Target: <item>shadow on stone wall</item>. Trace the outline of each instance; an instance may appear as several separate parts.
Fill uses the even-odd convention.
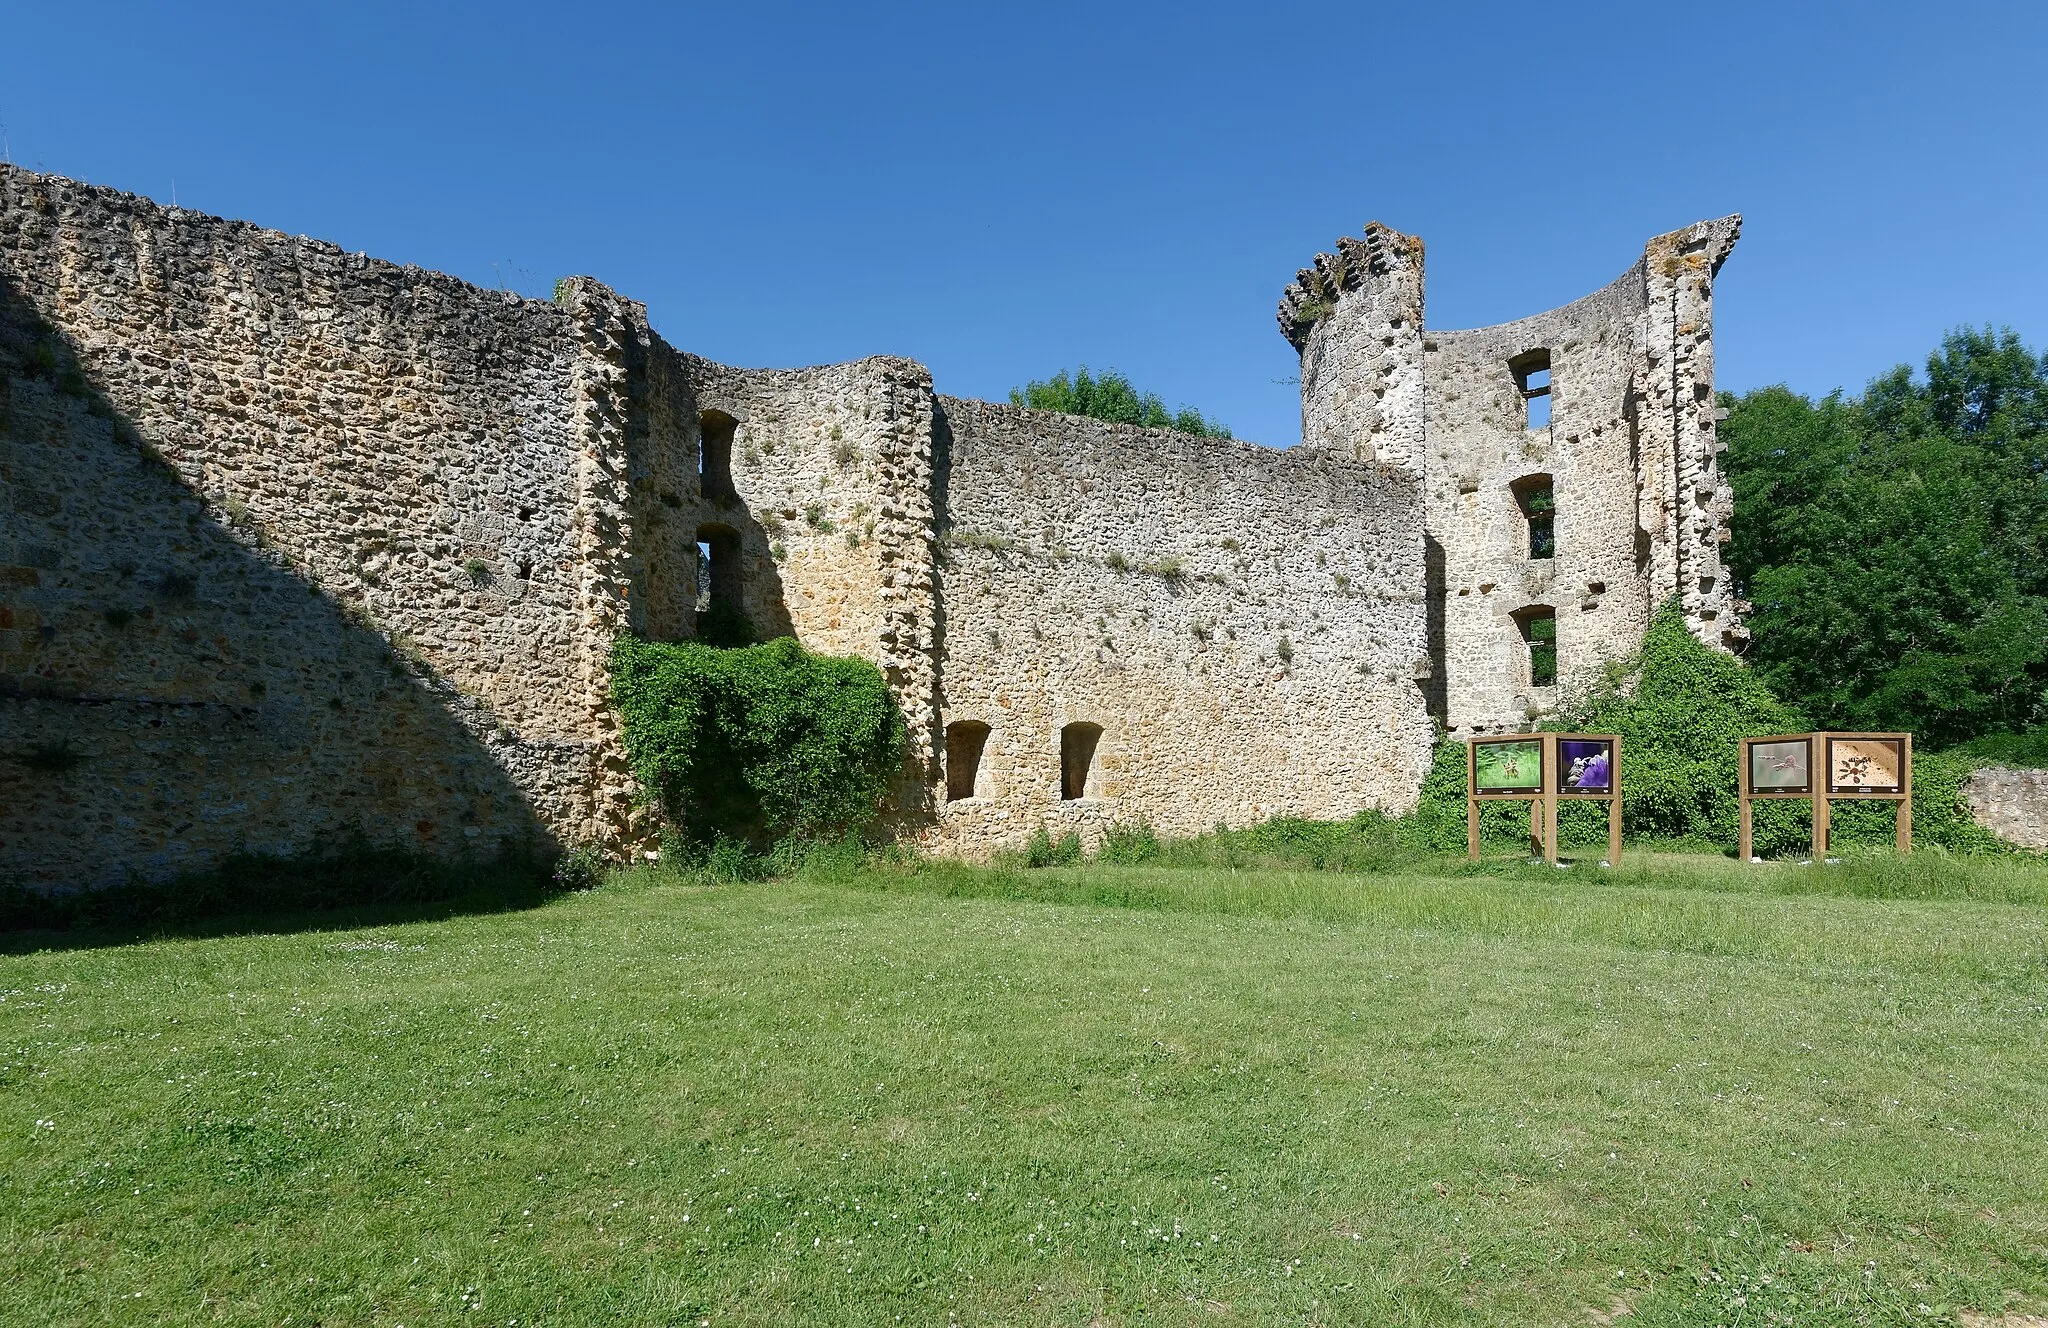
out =
[[[261,529],[229,494],[210,503],[158,452],[148,427],[125,415],[92,384],[90,363],[0,276],[0,884],[47,892],[160,882],[217,869],[240,855],[291,857],[358,832],[371,845],[442,861],[545,860],[556,851],[513,771],[529,769],[529,784],[575,763],[557,744],[530,743],[499,725],[486,708],[435,676],[423,658],[296,571],[288,534]],[[176,420],[177,402],[162,403],[165,416],[189,431],[235,428],[232,419]]]

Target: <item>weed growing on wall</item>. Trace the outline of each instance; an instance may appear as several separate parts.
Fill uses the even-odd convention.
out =
[[[1053,839],[1045,826],[1040,825],[1028,842],[1024,857],[1024,865],[1029,868],[1076,865],[1082,862],[1084,855],[1082,842],[1078,831],[1070,831],[1057,840]]]
[[[794,837],[818,838],[870,824],[906,746],[905,722],[878,668],[863,660],[813,654],[788,637],[749,647],[722,649],[699,642],[655,643],[624,634],[614,644],[610,662],[612,694],[621,714],[627,751],[643,789],[688,839],[709,844],[721,836],[759,846]]]
[[[1687,841],[1715,847],[1733,846],[1738,828],[1738,738],[1805,731],[1809,721],[1776,698],[1756,674],[1737,660],[1702,644],[1687,631],[1681,609],[1673,600],[1655,614],[1639,653],[1611,667],[1600,683],[1545,729],[1620,734],[1625,833],[1634,838]],[[1995,851],[1998,841],[1972,821],[1959,787],[1978,761],[1962,753],[1915,753],[1914,840],[1959,851]],[[1465,745],[1451,740],[1439,745],[1416,811],[1406,821],[1413,839],[1432,849],[1457,849],[1465,844]],[[1754,843],[1760,856],[1803,854],[1811,844],[1810,803],[1785,799],[1754,804]],[[1889,803],[1837,802],[1833,806],[1834,844],[1887,844],[1893,838],[1894,812]],[[1587,801],[1560,805],[1560,829],[1565,844],[1596,845],[1606,839],[1606,803]],[[1482,836],[1494,845],[1526,843],[1529,823],[1526,803],[1494,802],[1482,806]]]

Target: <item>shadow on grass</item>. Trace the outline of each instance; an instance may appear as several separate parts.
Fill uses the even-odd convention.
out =
[[[344,929],[532,908],[588,883],[578,878],[579,858],[551,861],[539,853],[508,854],[490,861],[447,862],[354,840],[316,853],[288,858],[240,855],[214,870],[158,883],[133,882],[98,890],[48,893],[0,885],[0,955],[104,947],[166,937],[209,937]]]

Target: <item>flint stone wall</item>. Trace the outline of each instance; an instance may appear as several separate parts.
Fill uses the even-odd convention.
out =
[[[1551,701],[1527,688],[1512,608],[1554,603],[1567,678],[1633,647],[1655,602],[1679,592],[1696,633],[1738,632],[1716,554],[1726,497],[1713,471],[1709,281],[1735,235],[1733,219],[1659,237],[1624,279],[1576,305],[1502,328],[1431,334],[1422,325],[1422,244],[1378,225],[1305,270],[1282,302],[1282,328],[1303,354],[1305,448],[1287,452],[937,396],[923,366],[889,357],[801,370],[732,369],[675,350],[651,330],[644,308],[583,277],[536,302],[265,230],[8,167],[0,183],[0,878],[60,889],[204,868],[237,851],[296,854],[347,832],[446,856],[595,841],[618,854],[648,846],[656,826],[635,795],[606,688],[605,657],[619,630],[681,640],[696,632],[702,539],[732,549],[729,587],[758,632],[877,663],[908,718],[912,743],[885,812],[893,829],[933,849],[979,856],[1031,835],[1143,820],[1170,834],[1282,815],[1332,817],[1411,806],[1428,763],[1431,703],[1459,728],[1518,726]],[[1508,485],[1538,468],[1556,478],[1559,557],[1532,566]],[[1508,360],[1534,343],[1552,351],[1556,412],[1545,435],[1522,428]],[[946,729],[958,721],[990,729],[973,795],[946,801]],[[1083,796],[1060,796],[1060,729],[1077,722],[1103,730]],[[729,484],[703,480],[706,421],[732,426]]]
[[[1054,835],[1143,819],[1162,832],[1185,834],[1282,815],[1341,819],[1367,806],[1398,812],[1411,807],[1428,764],[1431,732],[1416,678],[1424,612],[1419,495],[1413,479],[1391,467],[1305,450],[1286,451],[944,397],[939,398],[940,587],[939,712],[942,725],[977,720],[990,730],[973,797],[943,804],[926,844],[970,856],[1021,843],[1042,825]],[[1084,797],[1061,800],[1060,729],[1078,721],[1103,729]]]
[[[1524,730],[1637,646],[1656,606],[1676,596],[1696,637],[1724,649],[1745,635],[1719,556],[1733,499],[1717,467],[1710,285],[1739,232],[1733,216],[1654,238],[1634,267],[1603,290],[1554,311],[1482,329],[1438,331],[1425,324],[1422,242],[1374,222],[1299,273],[1279,302],[1280,328],[1301,355],[1304,446],[1395,463],[1423,479],[1427,516],[1428,630],[1433,708],[1453,733]],[[1555,556],[1531,558],[1527,521],[1514,485],[1546,481],[1555,497]],[[1554,684],[1536,684],[1519,615],[1555,613],[1558,669]],[[1550,422],[1534,429],[1513,363],[1537,351],[1548,355]]]
[[[65,888],[207,866],[236,850],[295,853],[353,827],[435,853],[484,855],[542,838],[603,838],[623,766],[603,758],[602,650],[630,595],[621,367],[634,331],[630,306],[587,282],[561,308],[74,182],[0,167],[0,803],[0,874]]]

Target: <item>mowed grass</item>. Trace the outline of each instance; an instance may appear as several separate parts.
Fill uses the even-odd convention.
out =
[[[1620,871],[1426,863],[1384,874],[1097,866],[1023,872],[935,865],[706,888],[644,874],[531,910],[385,925],[49,949],[0,957],[0,1321],[33,1323],[434,1324],[1596,1324],[1831,1324],[1956,1323],[1960,1312],[2039,1312],[2048,1297],[2048,870],[2036,863],[1870,858],[1833,869],[1636,858]]]

